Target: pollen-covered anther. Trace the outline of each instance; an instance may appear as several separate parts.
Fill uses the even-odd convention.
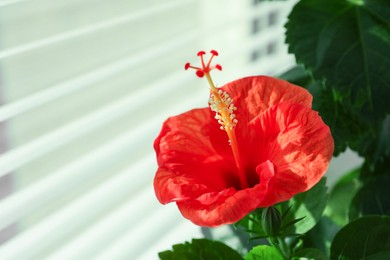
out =
[[[226,129],[232,130],[236,125],[238,121],[234,112],[237,108],[235,107],[233,103],[233,99],[229,96],[229,94],[221,90],[218,90],[218,92],[211,93],[209,101],[210,107],[212,111],[216,112],[215,118],[216,118],[218,122],[221,126],[220,128],[223,130],[228,130]]]

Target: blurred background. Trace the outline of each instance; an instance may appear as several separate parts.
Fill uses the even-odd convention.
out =
[[[152,144],[166,118],[193,108],[207,106],[208,87],[205,81],[197,78],[193,71],[184,71],[184,63],[189,62],[196,64],[198,51],[215,49],[220,53],[217,62],[223,66],[223,71],[213,74],[214,82],[220,86],[239,77],[263,74],[276,76],[295,65],[295,58],[288,54],[284,39],[284,25],[287,16],[296,1],[222,0],[114,0],[0,0],[0,259],[157,259],[157,252],[168,249],[174,244],[202,236],[200,228],[182,218],[175,205],[160,205],[154,195],[152,183],[157,168]],[[330,186],[337,175],[360,164],[360,159],[350,151],[332,161],[328,174]]]

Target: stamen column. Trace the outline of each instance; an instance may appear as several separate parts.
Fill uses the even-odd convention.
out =
[[[206,65],[203,57],[205,53],[204,51],[197,52],[200,58],[202,67],[195,67],[186,62],[185,67],[186,70],[190,68],[195,69],[197,77],[206,77],[210,87],[210,98],[209,103],[212,111],[217,112],[215,117],[221,125],[221,129],[226,131],[228,136],[232,151],[235,159],[235,163],[239,172],[240,184],[242,189],[249,187],[248,181],[244,170],[241,164],[241,159],[239,151],[236,137],[235,132],[235,127],[238,121],[235,117],[234,111],[238,108],[234,107],[233,101],[227,93],[223,91],[216,88],[212,80],[210,75],[210,71],[214,69],[222,70],[221,65],[217,64],[215,66],[211,66],[211,62],[214,57],[219,55],[216,51],[212,50],[211,53],[212,54],[209,60]]]

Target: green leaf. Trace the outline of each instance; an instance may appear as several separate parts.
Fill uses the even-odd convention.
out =
[[[326,192],[326,179],[324,178],[313,187],[309,190],[305,192],[298,194],[288,201],[281,204],[282,209],[282,213],[286,211],[290,206],[291,208],[290,210],[283,220],[283,225],[297,219],[303,218],[302,220],[297,222],[293,225],[283,230],[282,234],[303,234],[315,226],[318,221],[319,221],[326,206],[328,196]]]
[[[246,260],[260,260],[265,259],[280,260],[284,260],[283,256],[281,254],[276,248],[269,246],[264,245],[260,245],[253,248],[244,258]]]
[[[365,150],[361,149],[359,153],[364,156],[366,160],[363,168],[367,168],[362,171],[361,176],[363,178],[386,174],[390,174],[389,169],[390,171],[390,115],[387,115],[384,119],[368,127],[375,129],[375,130],[372,136],[367,136],[367,138]]]
[[[225,259],[240,260],[244,259],[236,251],[224,244],[220,242],[206,239],[193,239],[191,243],[187,242],[180,244],[174,245],[172,250],[161,252],[159,254],[160,259],[165,260],[195,260],[216,259],[223,260]]]
[[[390,217],[380,216],[368,216],[356,220],[348,224],[337,233],[332,243],[331,250],[331,259],[386,259],[390,259]]]
[[[331,242],[334,238],[336,234],[341,228],[335,224],[329,217],[323,216],[320,220],[315,227],[308,231],[305,235],[300,238],[303,244],[303,248],[317,248],[328,256],[330,254],[330,250]]]
[[[349,215],[349,219],[353,220],[359,217],[367,215],[386,215],[390,216],[390,176],[382,175],[365,183],[363,187],[359,190],[353,198],[352,202],[350,206]]]
[[[279,78],[283,79],[297,85],[305,88],[311,92],[312,85],[316,83],[315,81],[308,71],[305,70],[303,66],[299,65],[296,65],[296,66],[292,68],[280,75],[279,74]]]
[[[318,111],[325,123],[330,127],[335,143],[335,150],[334,155],[336,156],[348,147],[357,152],[362,156],[372,156],[372,150],[376,149],[376,141],[381,123],[384,120],[378,120],[378,122],[370,123],[362,119],[360,112],[357,112],[343,104],[341,94],[337,92],[337,90],[328,88],[321,86],[314,93],[312,92],[314,98],[313,105],[313,109]]]
[[[348,215],[351,202],[354,196],[357,192],[361,186],[359,179],[360,168],[358,168],[349,172],[340,178],[332,189],[330,195],[328,203],[325,211],[325,215],[330,217],[334,222],[340,226],[343,226],[347,224],[349,219]]]
[[[367,121],[372,121],[377,114],[381,118],[390,111],[390,61],[390,4],[388,0],[368,0],[360,1],[352,0],[348,1],[334,0],[302,0],[296,4],[289,16],[289,20],[287,24],[286,40],[289,45],[289,51],[295,54],[297,61],[304,64],[313,74],[316,79],[326,81],[326,85],[334,90],[345,107],[351,107],[359,110],[360,116],[364,116]]]
[[[315,248],[304,248],[294,253],[293,257],[291,258],[294,260],[303,259],[326,260],[328,259],[324,253],[319,250]]]

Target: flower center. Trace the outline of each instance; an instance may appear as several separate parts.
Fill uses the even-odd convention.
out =
[[[210,87],[210,96],[209,101],[210,109],[216,113],[215,117],[218,122],[221,126],[220,128],[226,131],[229,139],[229,143],[231,147],[239,173],[240,185],[243,189],[249,187],[248,181],[246,177],[245,172],[241,164],[240,155],[237,143],[235,132],[235,127],[238,122],[234,113],[238,109],[233,105],[233,100],[228,93],[217,88],[214,84],[210,76],[210,72],[215,69],[222,70],[221,65],[217,64],[215,66],[211,66],[211,63],[214,57],[219,55],[215,50],[212,50],[210,60],[205,64],[204,58],[205,52],[203,51],[198,52],[198,56],[200,57],[201,61],[201,67],[197,67],[193,66],[189,63],[184,64],[186,70],[190,68],[196,70],[196,75],[201,78],[205,76],[207,80]]]

